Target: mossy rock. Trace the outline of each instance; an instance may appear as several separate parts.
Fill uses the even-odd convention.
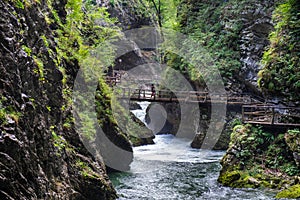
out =
[[[293,199],[300,198],[300,184],[299,184],[292,186],[287,189],[280,192],[276,195],[276,198],[289,198]]]
[[[239,171],[233,171],[231,172],[227,172],[221,173],[218,179],[218,183],[219,182],[224,185],[227,186],[233,187],[233,183],[234,183],[238,180],[240,179],[241,175]]]
[[[235,171],[228,171],[221,173],[218,179],[219,182],[224,185],[227,186],[235,188],[261,188],[270,187],[270,183],[269,183],[266,181],[261,181],[260,178],[251,176],[247,173],[245,173],[241,171],[233,170]]]

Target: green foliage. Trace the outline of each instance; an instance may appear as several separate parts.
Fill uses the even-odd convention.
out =
[[[38,74],[39,74],[39,79],[40,81],[44,81],[44,66],[43,61],[39,58],[35,56],[33,56],[35,63],[36,64],[38,68],[33,70],[35,71],[34,72]]]
[[[94,172],[94,171],[88,164],[88,163],[82,161],[78,159],[79,160],[76,160],[75,166],[79,168],[80,170],[80,172],[83,177],[97,179],[97,178],[101,178],[101,177],[98,173]]]
[[[241,145],[241,149],[236,155],[243,167],[244,166],[253,166],[258,157],[255,156],[264,156],[263,160],[258,159],[261,162],[258,164],[262,164],[266,167],[274,169],[279,169],[289,175],[295,175],[292,173],[297,173],[296,169],[297,167],[294,162],[290,163],[293,159],[289,150],[289,148],[285,142],[284,134],[279,134],[278,136],[273,133],[267,132],[263,130],[261,126],[241,125],[237,125],[233,128],[233,132],[231,136],[231,142],[230,146],[237,145]]]
[[[42,35],[41,37],[44,43],[45,47],[49,48],[49,44],[45,35]]]
[[[16,111],[13,107],[14,106],[4,106],[8,103],[6,98],[4,97],[3,96],[0,100],[0,125],[5,125],[7,124],[9,119],[15,121],[13,122],[17,123],[19,122],[19,118],[22,117],[22,113]]]
[[[22,48],[27,54],[29,57],[31,55],[31,51],[32,51],[30,48],[25,45],[22,45]]]
[[[63,127],[65,129],[71,129],[73,124],[74,124],[75,119],[74,118],[72,115],[70,115],[64,120]]]
[[[152,11],[152,13],[156,13],[156,21],[158,21],[159,25],[166,28],[170,28],[174,29],[178,28],[179,25],[177,21],[177,9],[179,2],[179,0],[147,0],[149,6],[148,6]]]
[[[235,118],[230,122],[230,126],[232,127],[236,127],[238,125],[242,125],[242,123],[241,119],[237,118]]]
[[[50,131],[52,135],[52,139],[54,147],[57,149],[57,153],[56,151],[57,156],[61,156],[61,155],[64,150],[68,152],[74,152],[75,150],[65,139],[63,136],[59,135],[55,132],[56,127],[54,126],[50,126]]]
[[[192,2],[181,0],[179,6],[176,21],[180,23],[179,30],[185,34],[188,35],[194,40],[198,41],[199,45],[194,47],[187,44],[185,48],[189,49],[190,52],[194,52],[194,56],[193,54],[189,56],[190,60],[184,61],[176,55],[168,52],[165,56],[169,66],[179,70],[188,76],[191,80],[200,82],[200,84],[204,84],[203,77],[206,77],[205,81],[211,77],[211,74],[220,72],[224,77],[233,77],[240,70],[241,62],[240,64],[239,45],[239,33],[242,27],[242,23],[240,15],[241,11],[246,7],[255,6],[247,1],[230,1],[226,3],[220,0],[211,2],[205,1],[194,1]],[[200,47],[203,47],[208,52],[200,52],[203,54],[208,53],[211,62],[207,63],[207,56],[203,56],[203,58],[195,57],[199,54]],[[194,60],[205,69],[201,71],[197,70],[195,66],[191,64],[191,60]]]
[[[118,35],[118,28],[112,25],[117,21],[115,19],[111,19],[108,13],[105,8],[101,8],[93,6],[90,4],[85,4],[80,0],[70,0],[66,5],[66,10],[68,13],[65,24],[61,24],[60,30],[57,30],[58,36],[58,42],[59,48],[57,49],[59,54],[61,58],[68,60],[76,59],[80,62],[85,59],[87,59],[91,56],[89,51],[90,49],[99,45],[103,45],[106,41],[113,38]],[[106,26],[102,26],[98,24],[100,21],[108,25]],[[107,57],[104,57],[100,60],[105,61]],[[82,10],[88,10],[85,12]]]
[[[61,136],[56,134],[55,130],[54,132],[55,127],[53,126],[51,126],[50,129],[52,136],[54,146],[58,149],[59,153],[60,152],[67,146],[67,143],[65,139]]]
[[[1,101],[0,103],[0,125],[2,125],[6,123],[7,117],[7,113],[5,109],[6,108],[3,108]]]
[[[298,175],[300,172],[300,170],[295,164],[291,163],[287,163],[281,167],[282,169],[287,175],[292,176]]]
[[[298,129],[289,129],[288,132],[289,135],[296,136],[300,136],[300,130]]]
[[[258,74],[259,78],[258,83],[262,90],[268,93],[275,93],[287,97],[291,100],[299,100],[300,84],[300,50],[299,42],[300,24],[300,3],[296,0],[287,0],[277,7],[273,15],[273,19],[276,24],[275,29],[270,35],[270,46],[263,56],[262,63],[264,66],[263,70]]]
[[[22,1],[20,0],[16,0],[15,5],[17,8],[24,9],[25,7]]]
[[[300,170],[294,160],[293,151],[290,150],[291,146],[289,142],[296,143],[294,136],[298,136],[300,130],[290,130],[285,134],[276,134],[265,131],[259,126],[254,126],[247,124],[245,125],[239,125],[235,126],[232,133],[230,146],[227,153],[222,160],[223,163],[226,162],[226,166],[222,171],[218,180],[223,184],[233,187],[261,187],[280,188],[284,185],[288,185],[293,184],[294,177],[299,175]],[[237,171],[239,175],[233,180],[229,180],[226,178],[232,174],[237,174]]]
[[[47,20],[51,23],[55,22],[58,26],[56,33],[56,40],[57,44],[56,51],[58,59],[55,61],[58,68],[63,75],[62,84],[63,82],[63,92],[64,104],[61,109],[64,111],[70,109],[72,104],[72,98],[73,92],[68,84],[69,79],[63,64],[68,63],[79,65],[82,71],[86,82],[97,81],[101,78],[106,67],[112,65],[114,59],[113,55],[114,51],[114,47],[109,43],[111,40],[119,35],[119,28],[115,27],[116,20],[110,17],[105,7],[97,7],[94,1],[69,0],[65,6],[67,14],[65,19],[61,20],[51,1],[47,0],[47,4],[51,11],[51,20]],[[90,140],[94,139],[96,133],[96,129],[94,112],[86,111],[88,112],[80,112],[79,115],[82,125],[80,131],[83,137]],[[66,118],[63,127],[66,129],[70,129],[74,120]],[[49,48],[49,43],[47,37],[43,35],[41,38],[43,39],[45,47],[51,52]],[[36,71],[43,78],[41,61]],[[80,102],[84,105],[88,104],[87,100],[83,97],[77,101]],[[38,64],[40,60],[36,58],[36,63]],[[108,107],[105,111],[109,110]],[[106,119],[110,120],[111,118]]]

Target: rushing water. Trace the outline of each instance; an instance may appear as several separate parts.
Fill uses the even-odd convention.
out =
[[[177,138],[171,135],[157,135],[155,139],[155,144],[138,147],[134,147],[134,159],[129,172],[110,173],[110,177],[118,193],[120,200],[157,199],[165,199],[184,200],[188,199],[211,200],[243,200],[247,199],[264,200],[269,200],[273,199],[274,193],[268,191],[248,189],[233,189],[224,187],[217,183],[219,172],[221,167],[219,163],[220,159],[224,155],[225,151],[215,151],[192,149],[189,141]],[[147,104],[143,104],[142,107],[145,108]],[[142,120],[142,113],[140,116]]]

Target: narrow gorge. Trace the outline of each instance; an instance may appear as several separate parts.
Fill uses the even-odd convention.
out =
[[[296,199],[300,198],[300,32],[300,0],[118,0],[0,0],[0,199],[143,199],[255,199],[268,200],[285,198]]]

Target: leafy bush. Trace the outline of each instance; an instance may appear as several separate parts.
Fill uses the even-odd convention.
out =
[[[205,1],[194,1],[190,2],[185,0],[181,0],[178,9],[178,14],[179,30],[183,33],[189,36],[200,43],[198,47],[188,46],[186,47],[192,52],[198,53],[200,47],[204,47],[208,52],[213,60],[213,64],[209,63],[209,71],[217,71],[219,70],[222,76],[230,78],[234,76],[239,71],[241,66],[238,40],[239,42],[239,33],[242,27],[242,23],[240,15],[241,11],[247,7],[256,6],[250,1],[233,1],[225,2],[220,0],[211,2]],[[167,52],[165,56],[169,66],[179,70],[188,76],[192,81],[199,81],[200,84],[204,84],[205,70],[201,72],[195,70],[195,66],[191,65],[189,61],[185,61],[173,53]],[[196,58],[198,63],[206,63],[205,58]],[[189,58],[194,59],[192,54]]]
[[[258,85],[267,93],[274,93],[287,97],[291,100],[299,100],[300,84],[300,48],[299,44],[300,22],[299,14],[300,8],[300,3],[296,0],[286,0],[284,4],[279,5],[274,12],[273,19],[276,24],[275,29],[270,35],[270,46],[263,56],[262,63],[264,66],[263,70],[258,73]]]

